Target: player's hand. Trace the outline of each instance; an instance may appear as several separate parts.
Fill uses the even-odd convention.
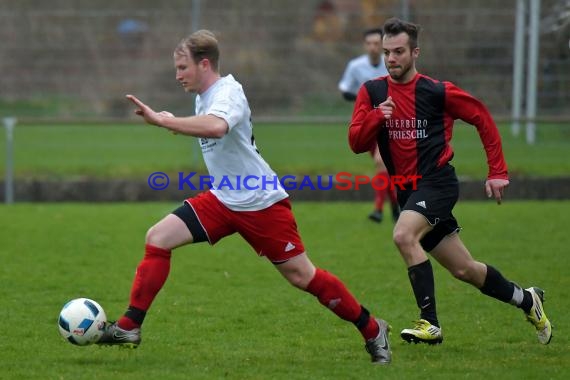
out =
[[[497,204],[501,204],[502,198],[504,194],[504,190],[509,184],[509,180],[503,179],[488,179],[485,184],[486,193],[489,198],[494,197],[497,202]]]
[[[133,95],[126,95],[126,98],[130,100],[130,101],[137,106],[135,113],[143,118],[147,123],[159,126],[161,126],[161,118],[166,117],[165,112],[173,116],[173,115],[165,111],[158,113],[145,104]]]
[[[396,106],[391,97],[392,96],[388,96],[388,98],[377,107],[380,111],[384,115],[385,119],[391,119],[391,118],[393,111],[396,107]]]

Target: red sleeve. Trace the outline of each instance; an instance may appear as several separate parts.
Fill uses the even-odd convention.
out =
[[[502,149],[501,138],[496,125],[491,115],[485,105],[477,99],[449,82],[445,82],[446,91],[445,106],[447,112],[455,119],[460,119],[476,127],[486,153],[489,170],[487,179],[508,179],[508,172]]]
[[[361,86],[357,96],[351,121],[349,127],[348,139],[351,149],[356,153],[361,153],[366,152],[373,148],[377,141],[378,129],[385,120],[384,116],[379,109],[375,109],[371,104],[370,98],[365,86]]]

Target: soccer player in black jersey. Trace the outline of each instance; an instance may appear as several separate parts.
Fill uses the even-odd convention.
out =
[[[490,265],[474,260],[458,235],[460,228],[451,211],[458,199],[459,187],[454,168],[449,163],[454,154],[450,144],[454,119],[460,119],[476,127],[486,153],[489,170],[485,186],[487,195],[501,202],[505,187],[509,184],[507,168],[502,151],[500,135],[488,109],[476,98],[449,82],[442,82],[418,73],[415,64],[420,52],[418,45],[418,26],[392,17],[384,25],[383,50],[389,76],[365,82],[358,93],[349,130],[349,144],[355,153],[367,152],[376,142],[390,175],[400,175],[410,179],[398,192],[398,199],[402,212],[394,228],[393,239],[408,268],[408,274],[420,313],[420,318],[413,327],[401,331],[401,337],[408,342],[442,343],[443,335],[437,316],[433,270],[427,252],[457,278],[476,287],[484,294],[521,308],[536,329],[539,342],[548,345],[552,336],[552,327],[543,310],[543,291],[535,286],[525,289],[508,280],[495,268]]]

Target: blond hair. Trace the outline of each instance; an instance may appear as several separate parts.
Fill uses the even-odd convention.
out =
[[[213,70],[217,72],[219,63],[219,51],[218,42],[213,32],[203,29],[197,31],[182,39],[176,47],[174,51],[175,54],[185,56],[189,56],[197,64],[203,59],[208,59]]]

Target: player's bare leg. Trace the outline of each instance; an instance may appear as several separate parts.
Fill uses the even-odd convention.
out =
[[[469,283],[480,289],[484,284],[487,271],[486,265],[480,262],[475,261],[459,237],[458,233],[452,233],[444,238],[431,252],[431,255],[456,278],[462,281]]]

